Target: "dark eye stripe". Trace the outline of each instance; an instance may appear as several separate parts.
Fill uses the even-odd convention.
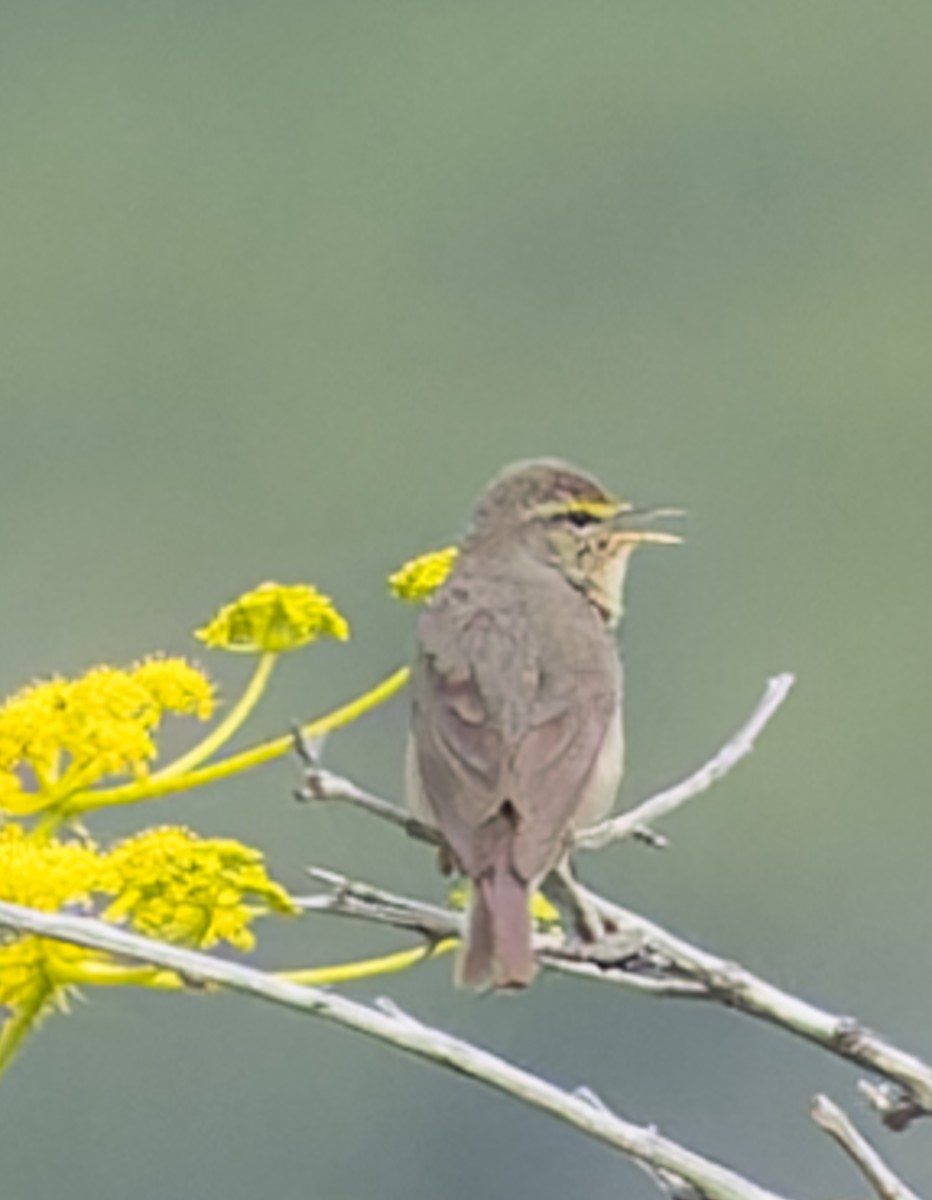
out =
[[[563,518],[577,528],[584,528],[599,523],[599,518],[590,512],[583,509],[575,509],[566,513]]]

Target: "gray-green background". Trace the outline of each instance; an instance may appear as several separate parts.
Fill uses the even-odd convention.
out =
[[[671,824],[667,855],[621,846],[585,863],[587,877],[677,930],[834,1009],[853,1012],[929,1056],[930,651],[929,459],[932,430],[932,11],[927,3],[661,3],[578,0],[125,3],[4,0],[0,17],[0,517],[3,691],[37,675],[163,650],[196,654],[190,631],[240,589],[266,578],[311,580],[335,596],[354,624],[353,641],[295,655],[245,736],[269,735],[346,697],[409,658],[413,613],[386,598],[383,576],[401,560],[458,533],[475,490],[505,461],[541,452],[575,459],[633,498],[688,507],[688,544],[636,560],[624,633],[629,682],[627,803],[695,767],[746,715],[770,672],[797,671],[798,690],[749,763]],[[0,1087],[0,1190],[5,1200],[194,1198],[653,1197],[653,1185],[607,1151],[488,1092],[335,1030],[234,998],[167,997],[99,992],[44,1028]],[[406,1008],[571,1086],[585,1082],[620,1110],[793,1195],[849,1195],[861,1185],[805,1115],[810,1094],[824,1088],[856,1111],[918,1190],[932,1188],[930,1129],[880,1135],[854,1094],[855,1073],[791,1039],[725,1012],[547,978],[523,997],[478,999],[451,990],[448,961],[352,994],[390,993]],[[236,783],[95,822],[101,837],[159,818],[254,841],[293,888],[311,861],[435,898],[444,894],[429,854],[351,813],[301,809],[289,799],[295,771],[286,762]],[[401,700],[329,743],[329,765],[397,795],[406,706]],[[294,965],[390,948],[398,938],[321,921],[266,926],[259,961]],[[218,657],[209,665],[233,697],[247,664]]]

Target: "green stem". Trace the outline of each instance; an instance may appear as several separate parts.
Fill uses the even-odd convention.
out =
[[[223,779],[263,764],[289,752],[294,748],[294,735],[288,734],[226,758],[209,766],[183,775],[155,777],[110,789],[93,790],[73,795],[41,823],[39,829],[52,820],[53,827],[63,820],[97,808],[127,804],[194,788]],[[340,707],[300,728],[300,734],[309,739],[318,738],[351,722],[388,699],[404,686],[410,674],[409,668],[403,667],[369,691]]]
[[[228,741],[242,725],[255,707],[267,685],[273,669],[279,657],[277,653],[267,652],[261,655],[253,675],[238,701],[221,722],[200,742],[174,761],[150,776],[150,780],[162,780],[176,777],[190,771],[211,757],[213,753]]]
[[[447,938],[433,945],[426,945],[377,957],[328,966],[274,972],[275,977],[308,986],[328,986],[386,974],[399,972],[419,963],[448,952],[456,947],[458,941],[454,938]]]
[[[37,1019],[52,993],[52,987],[47,984],[41,988],[37,988],[35,993],[29,1001],[13,1011],[0,1030],[0,1077],[5,1072],[25,1038],[35,1025]]]
[[[376,957],[330,965],[272,972],[278,978],[313,986],[335,985],[401,971],[450,951],[458,944],[456,938],[447,938],[433,945],[425,945]],[[181,975],[158,967],[120,964],[115,962],[86,960],[55,966],[55,979],[57,984],[75,986],[137,986],[160,990],[181,990],[185,985]]]
[[[70,963],[60,963],[56,965],[54,975],[56,982],[64,986],[141,986],[162,990],[178,990],[184,986],[181,977],[175,973],[161,968],[143,965],[122,965],[117,963],[92,959]]]

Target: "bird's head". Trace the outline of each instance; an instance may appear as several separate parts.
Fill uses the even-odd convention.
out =
[[[540,459],[520,462],[507,467],[480,495],[474,510],[470,539],[474,544],[494,544],[499,551],[522,550],[554,567],[596,606],[609,624],[614,625],[621,617],[621,591],[627,564],[634,549],[643,544],[677,544],[681,539],[672,533],[643,527],[645,521],[678,514],[674,509],[639,511],[606,490],[594,477],[558,459]]]

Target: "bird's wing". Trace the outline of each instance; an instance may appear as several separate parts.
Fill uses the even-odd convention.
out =
[[[562,649],[544,645],[544,633],[553,627],[552,619],[541,627],[539,612],[523,592],[502,582],[444,588],[419,622],[420,652],[413,679],[413,761],[425,805],[466,872],[475,877],[482,873],[504,832],[512,839],[512,866],[524,880],[532,880],[555,864],[564,845],[567,829],[585,798],[586,789],[616,713],[618,700],[613,652],[605,663],[604,642],[586,641],[588,624]],[[551,661],[566,652],[578,652],[574,663]],[[605,637],[592,613],[592,638]]]
[[[599,673],[594,677],[577,676],[559,704],[528,729],[517,745],[510,772],[519,821],[513,856],[514,867],[524,879],[533,879],[553,866],[567,846],[567,833],[579,811],[588,806],[593,776],[600,771],[600,754],[616,751],[616,739],[609,736],[617,716],[617,700],[605,678]]]

